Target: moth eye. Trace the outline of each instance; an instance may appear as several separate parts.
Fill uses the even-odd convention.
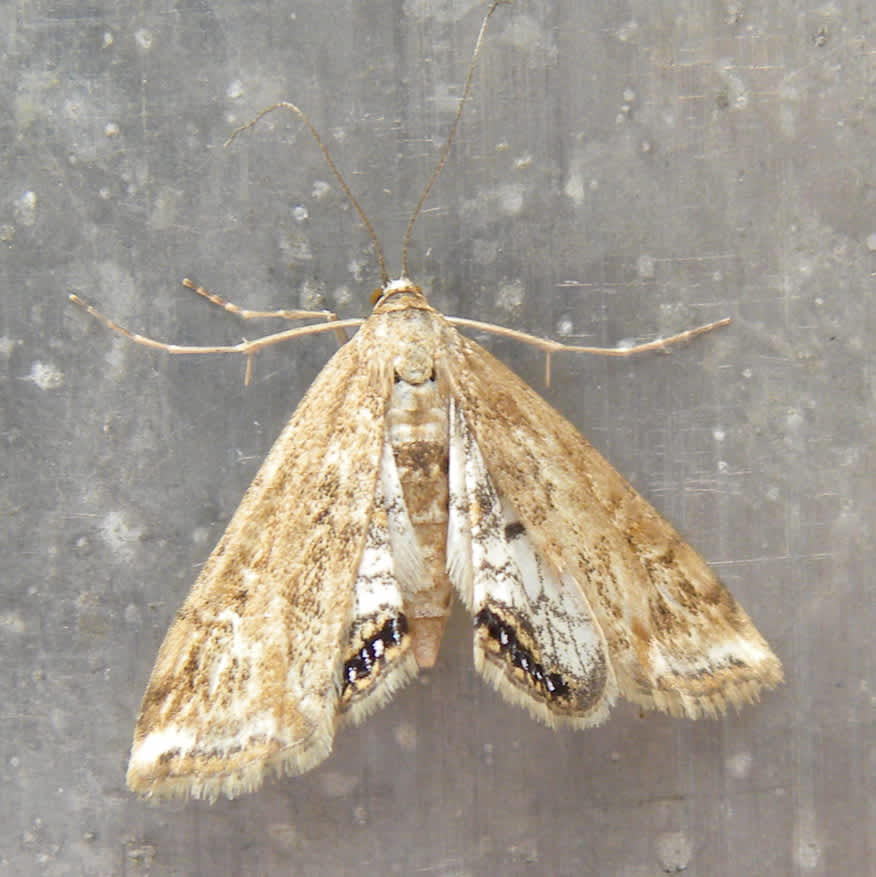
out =
[[[437,380],[437,375],[435,369],[433,368],[428,377],[422,380],[413,381],[400,375],[396,370],[394,373],[394,383],[406,382],[412,384],[419,385],[430,382],[433,383]]]
[[[416,345],[403,350],[395,357],[393,362],[394,374],[396,382],[403,381],[414,386],[418,386],[435,379],[435,361],[433,353],[429,348],[421,345]]]

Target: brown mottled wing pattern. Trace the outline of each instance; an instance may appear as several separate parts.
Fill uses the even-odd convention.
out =
[[[313,767],[330,753],[337,719],[337,688],[344,654],[342,642],[350,623],[353,586],[373,508],[384,429],[386,402],[392,379],[391,367],[374,354],[373,326],[366,322],[354,338],[339,350],[318,376],[268,455],[166,636],[142,703],[128,773],[128,784],[141,794],[158,796],[231,797],[258,787],[268,769],[297,773]]]
[[[782,680],[781,665],[747,615],[699,555],[678,534],[564,418],[511,371],[480,346],[447,325],[443,347],[454,394],[484,456],[491,480],[519,517],[539,553],[560,575],[571,577],[583,591],[606,640],[620,693],[640,705],[690,717],[713,715],[757,698],[761,689],[773,687]]]

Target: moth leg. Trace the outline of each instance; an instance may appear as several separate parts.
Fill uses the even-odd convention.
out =
[[[336,321],[336,316],[333,312],[325,310],[319,311],[277,309],[279,310],[261,311],[243,308],[196,284],[188,278],[184,278],[181,282],[183,286],[191,290],[227,311],[243,319],[263,319],[276,318],[290,320],[313,318],[322,318],[328,321]]]
[[[290,320],[306,319],[316,317],[324,318],[328,322],[337,322],[337,317],[333,312],[325,310],[316,311],[280,309],[267,311],[260,311],[243,308],[196,284],[188,278],[182,279],[182,285],[198,294],[232,314],[243,319],[269,319],[276,318]],[[349,339],[343,329],[336,329],[335,335],[339,348]]]
[[[623,357],[655,350],[663,350],[668,346],[685,342],[697,336],[725,326],[731,322],[731,318],[725,318],[663,338],[635,345],[613,348],[606,348],[566,344],[493,324],[461,318],[447,317],[448,321],[455,326],[474,329],[510,338],[535,347],[545,352],[545,385],[550,386],[552,354],[560,352],[568,352],[617,357]]]
[[[247,358],[245,385],[251,384],[253,356],[264,348],[283,341],[301,336],[331,332],[336,333],[341,330],[360,326],[364,321],[360,319],[334,321],[290,329],[233,345],[201,346],[176,345],[162,342],[134,332],[109,318],[75,294],[70,294],[69,300],[83,309],[110,330],[122,335],[135,343],[174,355],[218,354],[229,353],[244,354]]]

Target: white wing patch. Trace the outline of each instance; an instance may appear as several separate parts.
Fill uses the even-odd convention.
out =
[[[448,573],[473,617],[475,626],[474,659],[476,668],[507,700],[527,708],[534,717],[553,727],[562,724],[580,727],[596,724],[605,718],[618,692],[603,636],[580,587],[572,578],[548,567],[537,554],[526,530],[506,501],[498,496],[487,471],[484,459],[458,405],[451,401],[449,478]]]
[[[373,515],[369,525],[364,549],[355,581],[351,622],[344,652],[345,659],[340,671],[340,710],[357,723],[385,703],[390,696],[416,673],[417,665],[413,655],[400,582],[422,574],[422,562],[406,507],[392,449],[387,440],[383,447]]]

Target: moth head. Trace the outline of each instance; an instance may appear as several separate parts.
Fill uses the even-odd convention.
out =
[[[374,307],[374,313],[383,313],[411,308],[431,309],[421,288],[403,276],[398,279],[389,283],[382,287],[374,290],[371,296],[371,301]]]

